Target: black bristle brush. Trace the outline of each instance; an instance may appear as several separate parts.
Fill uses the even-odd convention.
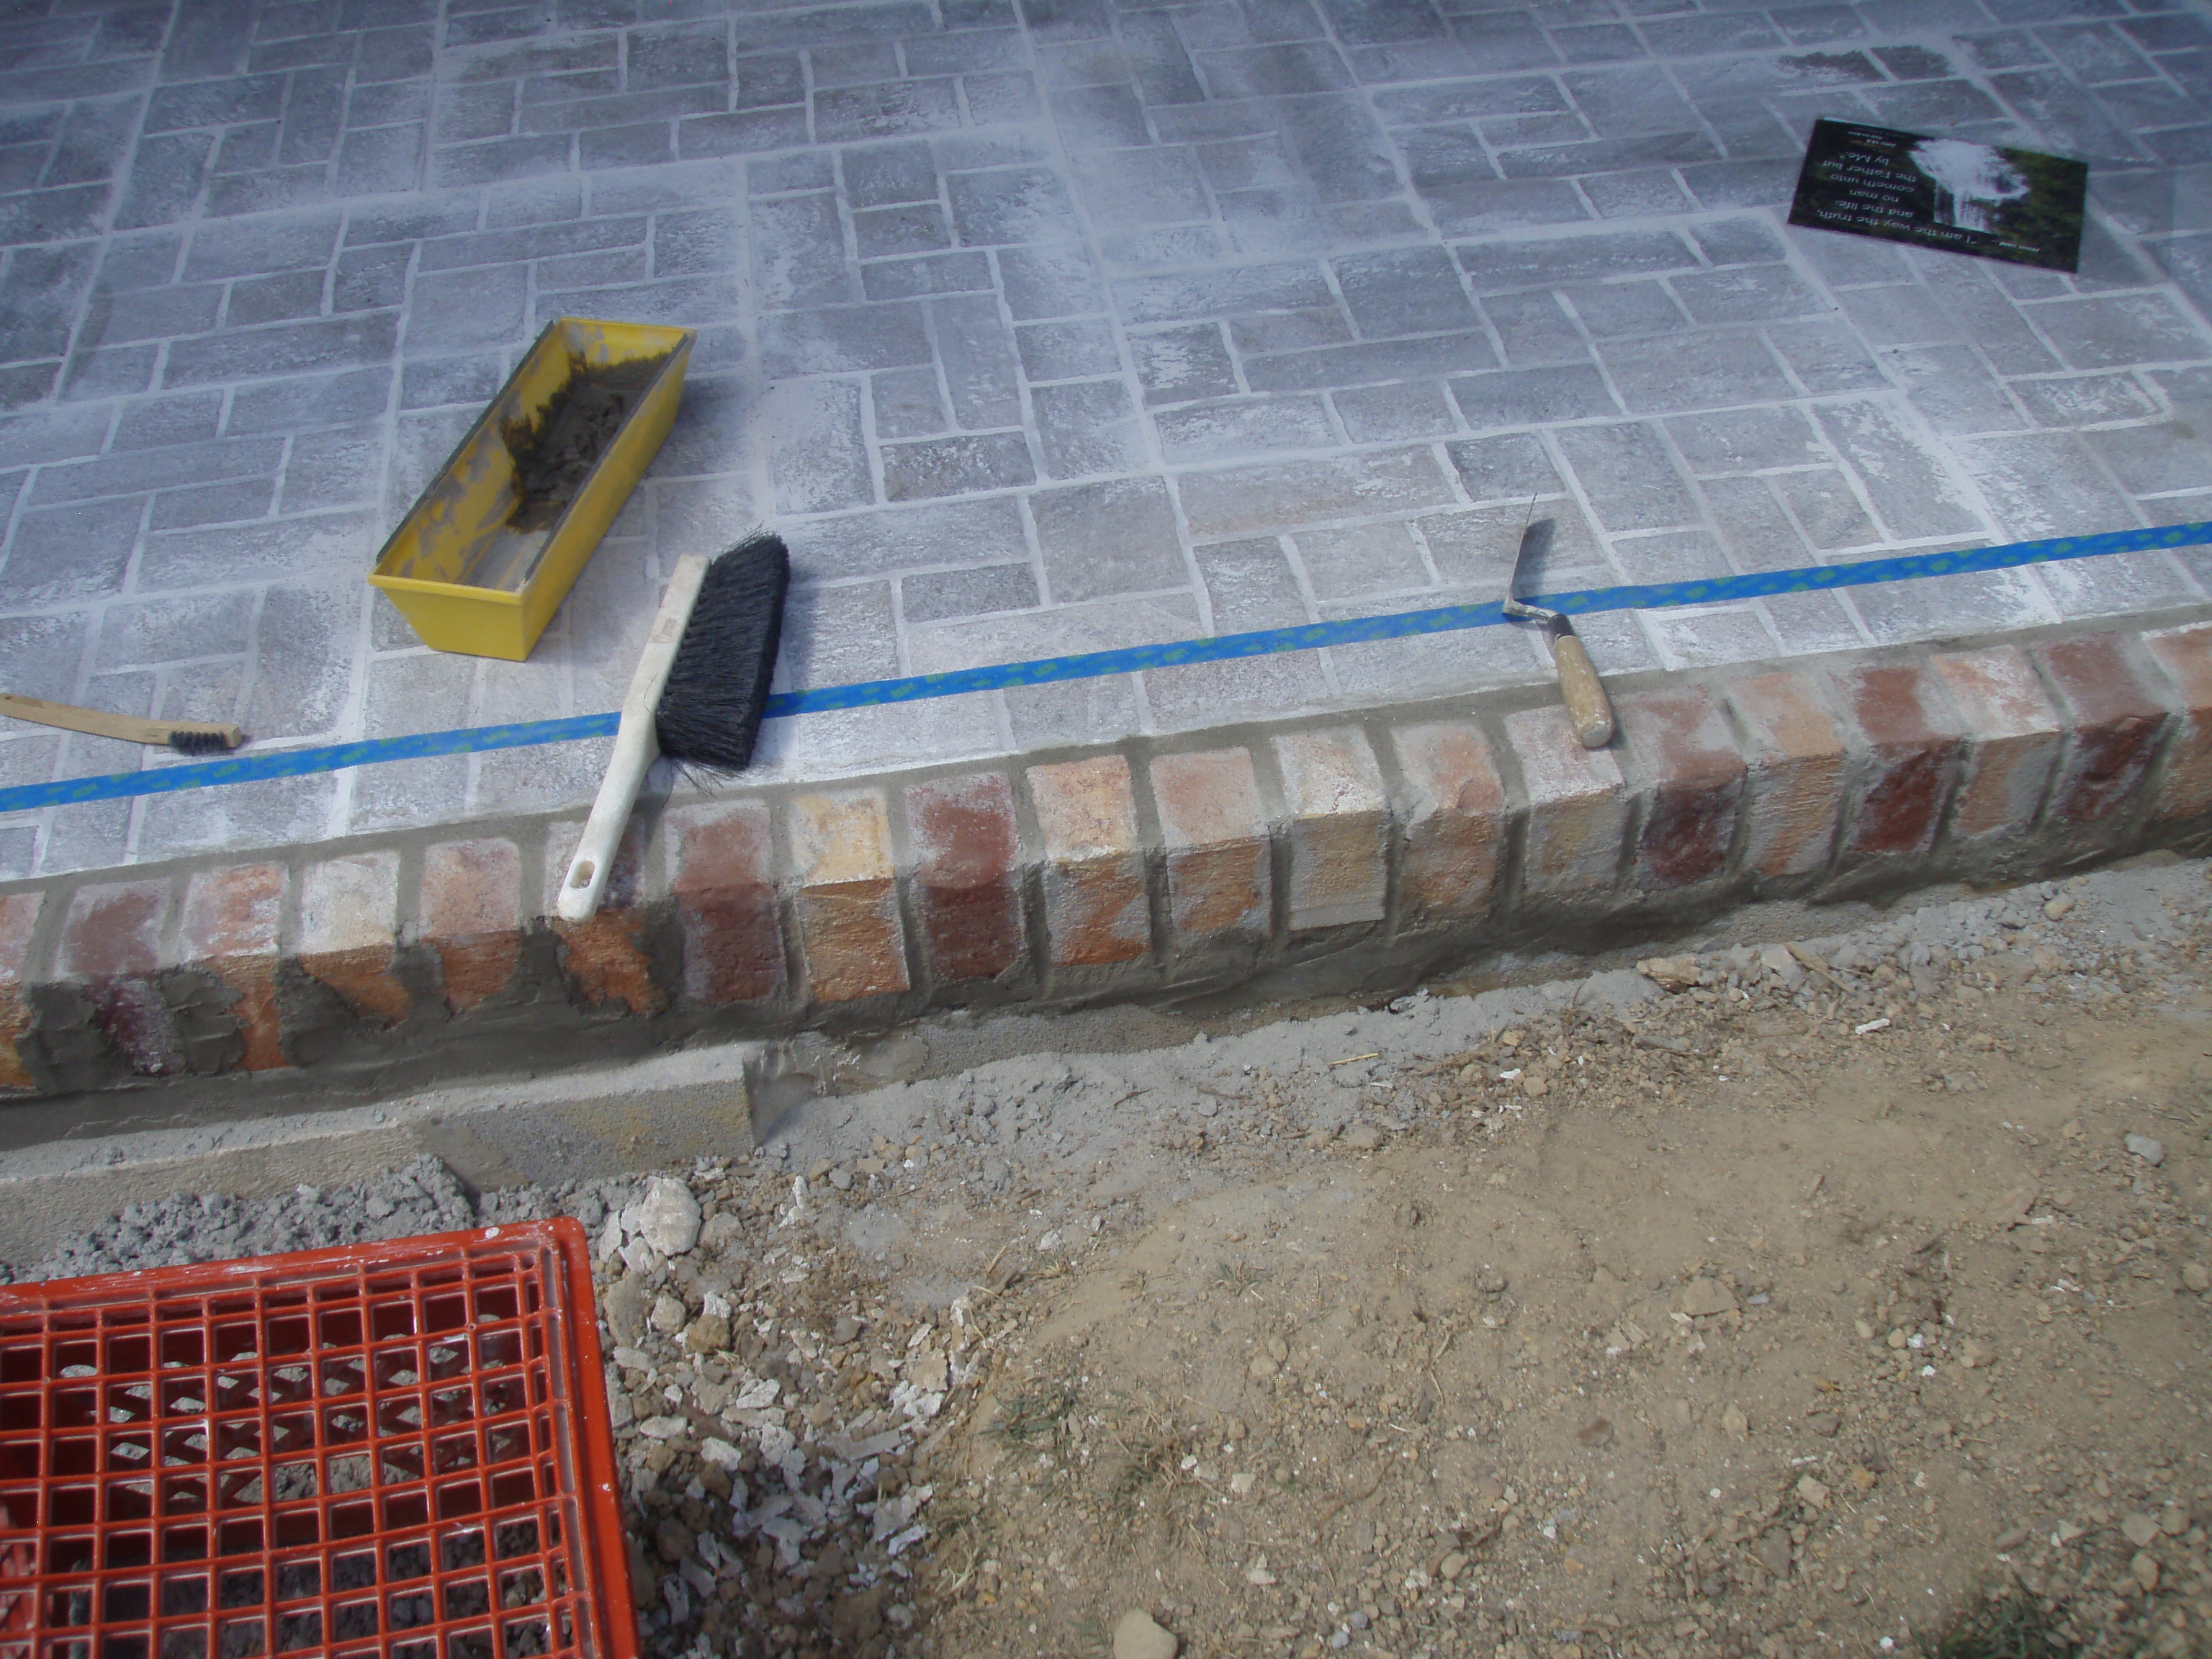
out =
[[[719,772],[738,772],[750,763],[773,672],[789,578],[788,552],[780,536],[759,532],[712,559],[686,555],[672,573],[623,704],[608,769],[556,902],[561,917],[575,922],[590,919],[600,903],[608,874],[647,769],[661,754],[682,764]]]
[[[246,739],[239,726],[210,722],[155,720],[76,707],[11,693],[0,693],[0,714],[52,727],[156,747],[167,746],[179,753],[196,756],[225,753],[240,747]]]

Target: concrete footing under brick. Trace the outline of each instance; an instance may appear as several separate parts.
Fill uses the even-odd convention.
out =
[[[192,1081],[214,1092],[389,1085],[611,1060],[704,1040],[884,1029],[934,1010],[1070,1007],[1331,990],[1387,991],[1441,971],[1487,971],[1534,952],[1610,953],[1757,900],[1841,900],[1961,878],[1996,882],[2071,869],[2152,846],[2191,844],[2212,825],[2212,622],[2155,628],[2109,627],[1618,682],[1619,738],[1595,753],[1577,745],[1553,692],[1522,690],[1030,757],[1018,763],[665,800],[641,811],[598,917],[580,926],[555,920],[550,900],[580,826],[565,817],[438,830],[12,886],[0,901],[0,1084],[21,1098]]]

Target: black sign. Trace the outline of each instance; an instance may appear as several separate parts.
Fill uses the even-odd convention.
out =
[[[1932,137],[1853,123],[1817,120],[1789,216],[1792,224],[1886,239],[2005,261],[2073,271],[2078,264],[2088,167],[2083,161],[1959,139]]]

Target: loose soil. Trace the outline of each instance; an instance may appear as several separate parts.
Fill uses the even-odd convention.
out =
[[[514,459],[516,501],[507,522],[519,532],[549,528],[564,512],[666,359],[658,356],[599,367],[572,360],[570,378],[532,423],[505,428],[501,434]]]
[[[2212,1635],[2212,982],[2205,867],[2170,862],[1900,913],[1851,934],[1651,959],[1641,972],[1476,996],[1423,994],[1139,1054],[1052,1054],[799,1102],[756,1153],[642,1182],[461,1198],[434,1168],[383,1188],[243,1207],[242,1239],[280,1220],[304,1241],[473,1205],[481,1219],[565,1207],[593,1227],[641,1611],[652,1655],[1139,1655],[1141,1611],[1189,1655],[1559,1659],[1905,1653],[2203,1655]],[[125,1212],[36,1273],[193,1253],[212,1198]]]

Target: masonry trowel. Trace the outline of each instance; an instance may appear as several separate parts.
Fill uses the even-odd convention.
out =
[[[1573,730],[1584,748],[1601,749],[1610,743],[1615,727],[1611,703],[1585,647],[1565,615],[1522,602],[1517,597],[1541,564],[1553,536],[1554,522],[1549,519],[1526,523],[1501,608],[1506,617],[1540,623],[1549,635],[1553,660]]]

